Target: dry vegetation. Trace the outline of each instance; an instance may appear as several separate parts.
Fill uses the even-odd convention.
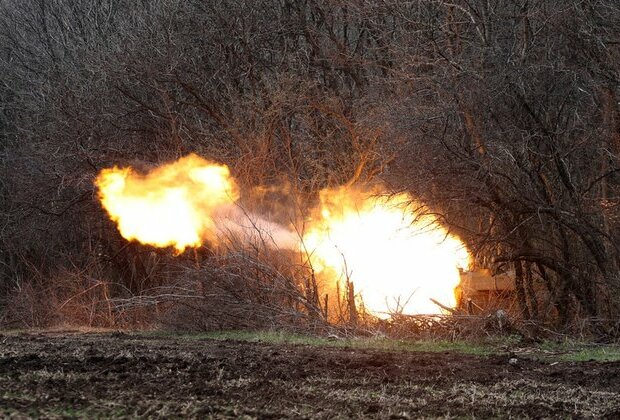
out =
[[[516,313],[524,324],[610,336],[617,334],[620,305],[619,194],[620,112],[620,9],[616,1],[494,0],[453,1],[289,0],[230,1],[172,0],[138,1],[0,0],[0,307],[3,325],[28,327],[67,322],[89,325],[151,325],[154,321],[185,328],[281,327],[326,330],[328,315],[311,268],[263,248],[231,246],[228,253],[214,254],[209,247],[181,256],[123,241],[97,202],[92,181],[98,170],[119,163],[145,168],[192,152],[228,164],[255,206],[285,221],[302,217],[322,187],[380,181],[392,191],[408,190],[437,213],[443,222],[467,242],[479,265],[516,272]],[[342,321],[351,321],[351,306],[343,301],[338,314]],[[523,327],[524,335],[541,333],[542,329]]]

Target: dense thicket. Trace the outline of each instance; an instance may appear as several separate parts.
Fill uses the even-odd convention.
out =
[[[467,241],[481,266],[516,270],[518,301],[524,317],[557,317],[564,325],[576,316],[616,318],[620,307],[619,175],[620,131],[620,6],[614,1],[498,0],[412,1],[261,0],[257,1],[156,0],[152,1],[1,0],[0,9],[0,277],[6,307],[32,308],[35,301],[63,307],[68,301],[50,293],[50,287],[68,289],[68,297],[96,287],[105,295],[140,294],[144,289],[184,272],[194,262],[163,264],[165,256],[122,242],[98,206],[92,181],[99,168],[121,163],[157,163],[192,152],[227,163],[245,187],[286,185],[287,199],[296,204],[310,202],[321,187],[379,179],[394,190],[407,190],[427,204]],[[41,323],[32,310],[23,323]]]

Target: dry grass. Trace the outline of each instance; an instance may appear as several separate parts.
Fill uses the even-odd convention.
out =
[[[379,417],[487,418],[492,417],[544,418],[557,417],[615,417],[620,411],[618,364],[552,362],[520,358],[517,365],[509,364],[507,355],[490,353],[483,356],[460,353],[456,346],[449,348],[440,343],[414,344],[410,347],[392,347],[365,339],[342,346],[314,338],[268,333],[247,333],[231,332],[212,337],[205,336],[96,334],[13,334],[0,339],[0,400],[0,414],[37,417],[124,417],[128,416],[165,417],[188,416],[225,418],[254,417],[310,417],[314,418]]]

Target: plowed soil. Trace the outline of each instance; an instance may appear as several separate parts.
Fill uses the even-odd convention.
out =
[[[61,417],[134,416],[157,417],[339,418],[498,417],[534,418],[549,417],[620,417],[620,363],[538,361],[521,359],[511,365],[508,354],[481,357],[452,353],[402,353],[341,348],[168,337],[150,337],[117,333],[95,334],[0,334],[0,416]]]

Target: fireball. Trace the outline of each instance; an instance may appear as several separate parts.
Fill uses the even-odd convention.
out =
[[[112,220],[116,222],[119,232],[126,239],[158,247],[174,247],[180,254],[188,247],[198,247],[206,240],[215,240],[217,228],[214,218],[216,213],[233,205],[238,198],[238,188],[227,167],[219,164],[210,162],[193,153],[174,162],[156,168],[144,175],[131,168],[112,168],[101,171],[95,182],[98,188],[100,201]]]
[[[315,271],[332,283],[351,281],[366,310],[376,316],[384,318],[395,312],[409,314],[438,314],[442,310],[433,300],[447,307],[456,306],[455,289],[460,281],[459,268],[466,268],[470,262],[469,255],[462,241],[442,227],[434,216],[420,211],[414,200],[407,194],[385,197],[343,188],[322,191],[321,204],[314,219],[303,237],[303,246]]]

